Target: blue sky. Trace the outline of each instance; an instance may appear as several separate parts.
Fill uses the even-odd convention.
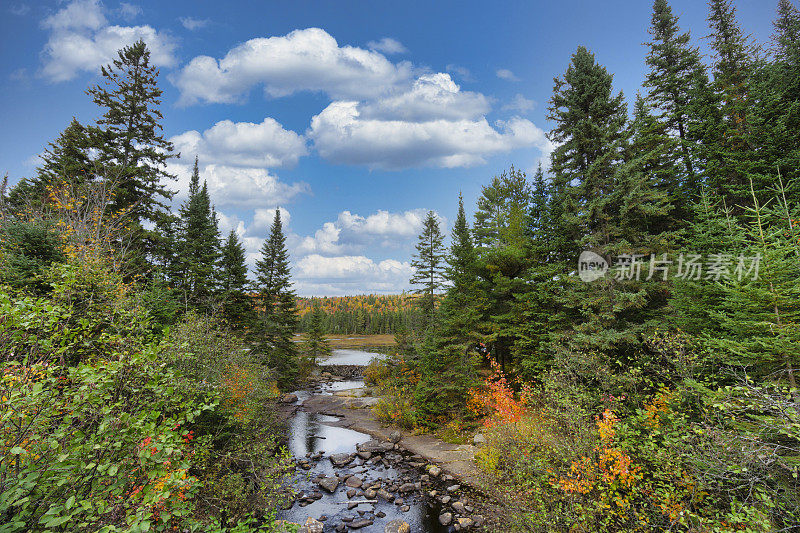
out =
[[[164,92],[164,132],[183,154],[169,169],[178,176],[176,206],[183,199],[192,160],[197,154],[225,232],[235,228],[245,242],[252,265],[277,205],[285,210],[296,288],[301,295],[337,295],[373,292],[394,293],[408,288],[409,263],[424,212],[435,209],[445,225],[454,218],[460,190],[470,211],[483,185],[512,164],[530,172],[552,147],[543,134],[552,127],[545,118],[553,77],[562,74],[578,44],[588,46],[615,77],[615,86],[631,100],[642,82],[651,1],[438,1],[373,2],[323,1],[126,2],[87,0],[27,2],[3,1],[0,19],[0,117],[0,172],[8,173],[11,184],[34,173],[39,152],[75,117],[82,122],[93,122],[99,112],[83,91],[98,80],[99,66],[109,62],[116,49],[140,37],[150,45]],[[775,1],[738,0],[738,17],[745,30],[763,43],[770,37]],[[705,1],[672,0],[673,9],[704,52],[707,30]]]

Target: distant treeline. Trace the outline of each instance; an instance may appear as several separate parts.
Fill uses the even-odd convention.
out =
[[[402,329],[411,330],[417,312],[413,305],[414,295],[364,295],[340,297],[324,297],[298,298],[297,305],[300,316],[299,332],[307,332],[311,317],[311,311],[318,307],[324,313],[323,328],[326,334],[393,334]]]

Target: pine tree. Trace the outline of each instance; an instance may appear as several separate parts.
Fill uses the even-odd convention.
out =
[[[245,261],[245,250],[235,231],[231,230],[221,250],[220,263],[220,287],[222,302],[222,309],[223,315],[231,327],[235,329],[242,329],[250,326],[253,318],[253,310],[251,300],[246,291],[248,282],[247,277],[247,267]]]
[[[290,384],[297,373],[299,363],[297,349],[293,337],[298,324],[298,317],[296,307],[296,296],[292,288],[288,251],[287,251],[279,207],[275,212],[275,216],[268,239],[264,243],[261,250],[261,258],[256,263],[256,279],[253,287],[256,293],[258,318],[253,329],[258,348],[269,365],[277,371],[279,383],[286,385]]]
[[[778,0],[777,13],[777,18],[774,24],[775,31],[772,37],[775,56],[779,61],[792,63],[796,64],[800,64],[800,11],[794,6],[790,0]]]
[[[419,286],[414,292],[421,295],[420,305],[424,318],[424,328],[432,324],[436,305],[436,297],[442,290],[444,286],[444,248],[443,243],[444,237],[441,231],[438,218],[434,211],[429,211],[424,219],[422,232],[419,236],[415,254],[411,264],[415,271],[410,280],[410,284]]]
[[[699,172],[693,151],[693,139],[691,124],[692,116],[698,114],[697,106],[692,107],[693,101],[700,92],[704,91],[707,84],[707,77],[697,48],[690,45],[690,33],[680,33],[677,18],[666,0],[654,0],[652,22],[650,32],[652,36],[645,62],[650,68],[643,86],[650,88],[648,98],[661,114],[657,118],[666,124],[668,132],[676,132],[678,141],[677,150],[673,155],[676,161],[681,160],[683,168],[683,182],[685,194],[694,195],[699,189]]]
[[[126,210],[133,226],[135,250],[143,256],[150,252],[152,237],[142,226],[143,221],[157,224],[168,208],[166,203],[174,194],[166,188],[163,181],[175,179],[165,169],[166,162],[175,156],[173,146],[161,133],[162,114],[160,110],[162,90],[157,87],[158,70],[150,63],[150,53],[144,41],[140,40],[119,51],[112,64],[101,68],[104,84],[89,88],[87,92],[96,104],[106,111],[92,130],[93,147],[99,151],[98,160],[106,177],[117,182],[116,193],[112,208],[115,212]]]
[[[510,170],[494,177],[489,185],[482,187],[481,195],[478,200],[473,231],[475,238],[475,244],[479,247],[488,247],[500,245],[503,240],[505,232],[523,222],[529,208],[531,190],[524,172],[512,166]]]
[[[212,298],[215,292],[216,263],[219,257],[219,236],[206,184],[199,186],[200,175],[196,158],[190,183],[188,200],[180,207],[181,227],[182,231],[179,243],[180,255],[180,266],[184,304],[188,308],[210,310],[212,306]]]

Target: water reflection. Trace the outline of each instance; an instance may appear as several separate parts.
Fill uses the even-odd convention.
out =
[[[368,365],[371,360],[375,358],[382,358],[387,357],[383,354],[372,352],[368,352],[360,350],[344,349],[333,349],[331,355],[317,363],[321,366],[334,365],[353,365],[364,366]]]

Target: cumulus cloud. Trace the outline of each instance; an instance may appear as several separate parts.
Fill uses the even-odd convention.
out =
[[[299,194],[310,192],[309,186],[302,182],[287,184],[265,169],[248,167],[238,167],[212,163],[199,165],[200,177],[207,182],[212,201],[217,206],[234,206],[238,208],[251,208],[289,203]],[[178,163],[172,162],[167,165],[167,171],[178,176],[177,182],[170,182],[166,185],[176,191],[175,201],[179,202],[186,199],[192,168],[188,161]]]
[[[507,69],[497,69],[496,72],[497,77],[509,81],[519,81],[519,79],[511,70]]]
[[[503,106],[502,110],[509,110],[516,111],[522,113],[526,113],[532,110],[536,105],[535,101],[526,98],[522,95],[518,93],[514,96],[510,102]]]
[[[396,213],[380,210],[366,217],[346,211],[341,212],[335,221],[327,222],[312,236],[307,236],[301,239],[294,251],[298,254],[323,254],[332,255],[357,252],[363,250],[368,244],[378,244],[384,247],[395,247],[416,237],[421,231],[426,212],[423,208]]]
[[[367,48],[390,55],[395,54],[400,54],[408,52],[407,48],[402,43],[395,39],[389,37],[385,37],[377,41],[371,41],[367,43]]]
[[[484,115],[491,109],[488,99],[482,94],[474,92],[463,92],[447,73],[436,73],[423,75],[416,79],[409,90],[361,106],[361,116],[367,119],[400,120],[418,122],[439,119],[453,120],[468,119]]]
[[[300,157],[308,154],[304,138],[296,133],[285,129],[274,119],[267,117],[261,123],[221,121],[201,133],[194,129],[170,138],[176,149],[186,159],[192,159],[197,154],[203,162],[237,166],[262,167],[279,167],[295,165]]]
[[[41,74],[53,82],[69,81],[82,71],[95,72],[103,65],[110,63],[116,55],[118,50],[140,39],[146,42],[151,53],[151,63],[157,66],[172,66],[176,61],[174,55],[175,43],[171,37],[147,25],[139,26],[129,26],[109,25],[104,9],[98,0],[74,0],[42,21],[42,27],[51,33],[42,53],[44,63]]]
[[[203,28],[207,26],[211,22],[207,19],[199,19],[191,17],[180,17],[179,19],[184,28],[191,31],[195,31]]]
[[[318,27],[294,31],[284,36],[251,39],[232,49],[221,59],[205,56],[194,57],[172,80],[181,92],[180,104],[188,105],[200,102],[213,103],[232,103],[242,101],[253,86],[260,85],[269,97],[280,97],[303,91],[324,92],[334,98],[363,98],[381,94],[412,75],[409,63],[394,64],[378,52],[351,46],[340,46],[331,35]]]
[[[459,77],[462,81],[469,82],[474,82],[475,79],[471,72],[468,68],[461,66],[453,64],[448,64],[445,68],[446,71],[454,74]]]
[[[371,168],[394,169],[423,166],[432,166],[448,168],[473,166],[484,162],[488,156],[518,148],[535,146],[544,149],[549,145],[543,131],[528,120],[516,117],[506,121],[497,121],[494,128],[484,117],[476,119],[447,120],[441,119],[419,122],[363,118],[358,101],[338,101],[331,104],[312,119],[308,134],[321,156],[335,163],[344,164],[365,165]]]
[[[377,262],[365,256],[348,255],[329,257],[312,254],[301,259],[296,265],[295,279],[298,292],[305,295],[339,295],[369,292],[374,293],[396,293],[408,288],[408,281],[414,270],[408,262],[403,262],[392,259],[388,259]]]
[[[124,2],[122,2],[118,10],[119,14],[126,20],[131,20],[143,13],[142,9],[140,6]]]

